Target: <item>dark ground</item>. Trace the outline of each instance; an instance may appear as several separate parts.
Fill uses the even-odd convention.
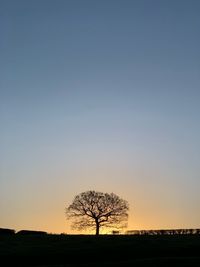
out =
[[[1,266],[36,266],[44,267],[49,266],[53,267],[76,266],[108,266],[125,267],[130,266],[141,267],[145,266],[152,267],[178,266],[185,267],[200,267],[200,235],[147,236],[130,236],[124,235],[115,236],[103,235],[98,237],[92,236],[55,235],[37,236],[21,236],[16,234],[8,236],[0,236],[0,252]]]

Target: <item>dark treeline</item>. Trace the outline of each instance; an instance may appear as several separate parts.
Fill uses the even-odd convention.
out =
[[[27,230],[22,230],[16,233],[19,235],[47,235],[47,232],[43,231],[39,231]]]
[[[16,235],[14,234],[19,235],[47,235],[47,232],[43,231],[27,230],[21,230],[17,232],[13,229],[0,228],[0,235]]]
[[[129,230],[124,234],[133,235],[197,235],[195,234],[199,235],[200,233],[200,229],[166,229],[164,230]],[[115,234],[117,234],[116,231]]]
[[[112,234],[115,235],[121,234],[130,235],[200,235],[200,229],[167,229],[163,230],[128,230],[124,233],[123,233],[119,231],[112,231]],[[0,235],[26,235],[24,236],[31,235],[39,235],[39,236],[43,235],[47,235],[48,233],[44,231],[25,230],[21,230],[17,232],[13,229],[0,228]]]
[[[15,234],[15,230],[12,229],[0,228],[0,235],[11,235]]]

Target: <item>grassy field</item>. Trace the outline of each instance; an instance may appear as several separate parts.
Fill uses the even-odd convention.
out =
[[[178,266],[185,267],[200,266],[200,235],[185,235],[163,236],[112,236],[106,235],[97,237],[93,236],[54,235],[38,236],[28,236],[13,235],[9,236],[0,236],[0,255],[1,263],[4,262],[3,266],[38,266],[43,267],[50,266],[54,267],[75,266],[125,266],[148,266],[152,267],[161,266]]]

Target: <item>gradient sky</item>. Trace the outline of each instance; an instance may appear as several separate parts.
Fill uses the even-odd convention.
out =
[[[200,227],[200,78],[200,1],[195,0],[48,0],[0,0],[0,126],[0,227],[43,230],[56,233],[71,231],[64,212],[76,194],[92,189],[105,192],[114,192],[129,202],[130,208],[129,229],[192,228]]]

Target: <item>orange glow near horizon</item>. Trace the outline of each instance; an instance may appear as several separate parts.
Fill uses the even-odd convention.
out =
[[[198,226],[195,222],[191,224],[190,220],[181,216],[181,211],[178,215],[177,212],[173,211],[172,206],[167,208],[163,211],[161,203],[159,206],[154,207],[152,202],[147,202],[146,203],[144,199],[142,204],[140,201],[140,206],[133,203],[129,200],[130,206],[130,210],[129,214],[128,227],[121,232],[128,230],[140,230],[163,229],[193,228],[198,228]],[[45,204],[42,208],[42,205],[32,208],[28,211],[24,209],[23,213],[18,214],[18,221],[16,222],[10,218],[10,221],[5,221],[0,227],[7,228],[11,228],[17,231],[24,229],[31,230],[39,230],[46,231],[49,233],[54,233],[61,234],[59,233],[74,234],[92,234],[96,231],[90,230],[82,231],[72,230],[70,226],[71,222],[66,220],[64,212],[64,207],[57,208],[56,203],[53,210],[47,210]],[[101,234],[111,233],[112,229],[104,229],[102,228],[100,232]],[[58,207],[64,204],[57,202]]]
[[[42,175],[42,179],[40,183],[36,182],[23,184],[26,189],[22,195],[20,194],[21,188],[20,183],[14,187],[15,195],[7,202],[8,212],[1,222],[1,227],[12,228],[16,230],[29,229],[46,231],[50,233],[82,233],[80,232],[71,230],[71,222],[66,220],[65,213],[65,209],[71,202],[76,194],[89,190],[93,190],[111,193],[112,191],[129,202],[130,207],[128,225],[127,230],[187,228],[198,228],[199,214],[193,214],[186,198],[183,203],[183,198],[178,199],[176,188],[172,190],[173,180],[162,178],[162,172],[153,170],[146,172],[139,170],[135,167],[134,173],[129,173],[122,167],[116,170],[107,167],[105,172],[101,171],[105,168],[95,167],[94,171],[81,168],[79,172],[75,172],[60,174],[52,173],[47,176]],[[65,177],[70,176],[72,180],[70,191],[67,191],[68,185]],[[126,182],[121,183],[121,177],[126,177]],[[58,177],[57,183],[52,177]],[[191,216],[186,216],[191,213]]]
[[[2,39],[0,43],[1,58],[0,101],[0,206],[1,217],[0,227],[11,228],[18,230],[25,229],[42,230],[52,233],[78,233],[71,230],[70,225],[65,216],[65,208],[70,205],[74,197],[82,192],[90,190],[113,193],[128,201],[130,207],[128,229],[148,229],[199,228],[200,222],[200,67],[199,57],[200,37],[199,31],[200,19],[200,1],[114,1],[82,1],[18,1],[1,1],[0,31]]]

